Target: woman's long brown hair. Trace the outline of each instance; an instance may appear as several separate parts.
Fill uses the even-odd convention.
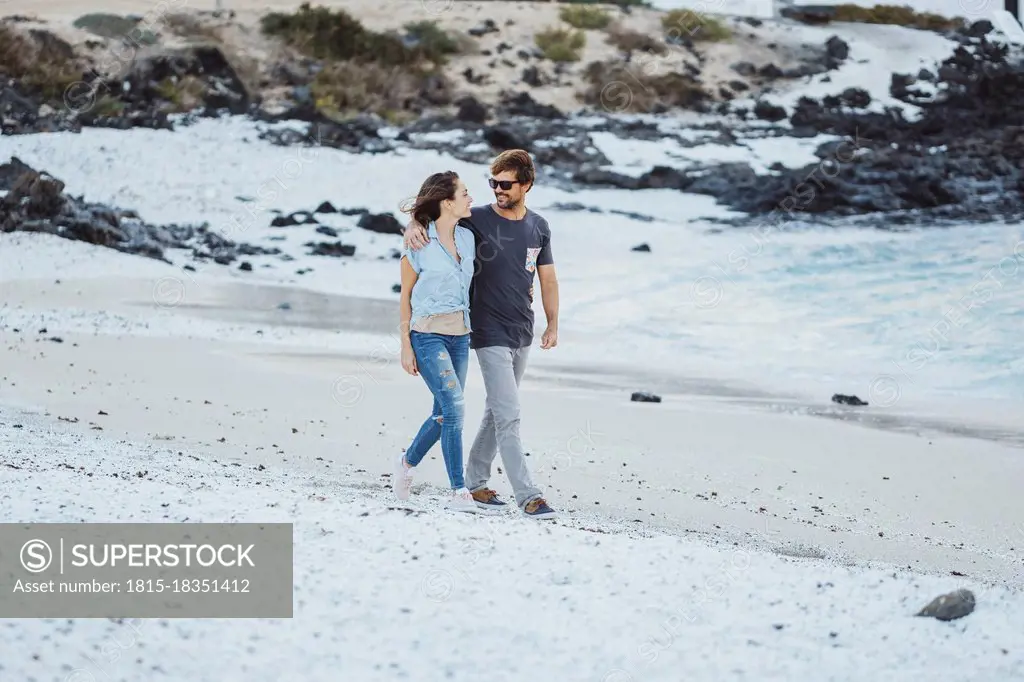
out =
[[[430,175],[422,185],[416,198],[407,202],[401,210],[412,215],[415,220],[425,227],[431,222],[437,220],[441,214],[441,201],[454,199],[459,176],[453,170]]]

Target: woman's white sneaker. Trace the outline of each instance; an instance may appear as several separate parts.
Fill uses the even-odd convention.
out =
[[[469,513],[479,513],[476,503],[471,494],[465,487],[460,489],[453,490],[450,497],[445,506],[448,510],[453,511]]]
[[[392,485],[394,493],[399,500],[407,500],[410,496],[412,484],[412,473],[411,468],[406,466],[404,453],[400,452],[395,460],[392,475]]]

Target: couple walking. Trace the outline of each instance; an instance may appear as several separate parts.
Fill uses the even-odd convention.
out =
[[[531,159],[525,150],[508,150],[491,162],[489,183],[496,197],[492,205],[474,207],[466,184],[453,172],[436,173],[425,181],[411,207],[403,209],[413,217],[406,229],[401,267],[400,313],[403,369],[422,378],[434,396],[432,411],[407,450],[396,457],[391,483],[399,500],[410,495],[413,470],[439,439],[452,493],[447,508],[460,512],[501,513],[508,505],[487,485],[495,456],[499,451],[519,509],[529,518],[544,519],[556,516],[530,478],[521,441],[519,387],[534,336],[533,285],[535,273],[539,278],[547,326],[541,339],[541,349],[557,346],[558,289],[547,221],[525,206],[526,193],[532,188],[536,173]],[[464,395],[470,347],[476,351],[486,393],[485,412],[463,472],[463,442]]]

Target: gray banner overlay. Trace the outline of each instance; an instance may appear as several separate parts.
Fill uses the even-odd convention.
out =
[[[206,524],[85,523],[81,524],[0,524],[0,618],[291,618],[293,614],[293,524],[222,523]]]

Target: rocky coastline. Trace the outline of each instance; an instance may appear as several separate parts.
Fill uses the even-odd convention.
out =
[[[171,263],[167,251],[180,249],[194,262],[236,267],[243,271],[252,271],[253,267],[247,256],[270,256],[285,265],[295,258],[279,249],[230,240],[205,223],[197,225],[155,225],[146,222],[135,212],[85,200],[68,194],[62,181],[46,172],[37,170],[15,157],[0,166],[0,233],[33,232],[49,234],[71,240],[85,242],[127,253]],[[338,233],[330,227],[318,224],[317,215],[337,213],[359,217],[355,227],[380,234],[402,234],[399,222],[391,214],[375,214],[364,208],[336,208],[327,201],[311,210],[286,214],[272,210],[271,227],[311,226],[322,240],[305,242],[308,255],[339,258],[355,256],[356,246],[337,241]],[[184,269],[195,270],[192,264],[184,264]],[[323,236],[336,241],[322,241]]]
[[[738,112],[749,120],[777,122],[779,109],[788,127],[758,127],[755,134],[766,137],[836,136],[840,140],[820,145],[816,161],[800,168],[775,167],[772,174],[759,174],[747,163],[715,163],[682,169],[659,165],[636,177],[604,169],[610,162],[591,142],[591,132],[611,133],[620,138],[649,141],[670,140],[682,147],[697,145],[690,138],[664,131],[656,122],[590,115],[587,126],[576,125],[573,118],[534,101],[524,90],[497,103],[494,123],[483,123],[474,113],[485,105],[464,100],[455,116],[428,116],[404,127],[392,142],[378,136],[385,123],[367,116],[342,124],[312,122],[306,134],[290,131],[268,133],[269,138],[282,145],[315,138],[327,145],[365,153],[384,152],[398,145],[435,149],[467,161],[484,163],[498,150],[522,147],[532,152],[547,178],[568,188],[669,189],[712,196],[722,204],[760,220],[849,219],[884,228],[895,225],[1024,219],[1024,62],[999,43],[988,42],[983,33],[964,41],[934,73],[892,74],[890,89],[893,98],[922,107],[924,113],[918,120],[907,120],[900,109],[888,108],[883,114],[865,111],[872,97],[864,90],[850,89],[820,100],[802,97],[791,113],[766,103],[750,112]],[[736,126],[718,121],[694,127],[705,133],[698,144],[736,142]],[[427,134],[462,131],[461,138],[423,140]],[[927,82],[938,94],[927,96],[914,86]],[[737,113],[719,104],[719,112]]]
[[[187,249],[196,261],[210,260],[225,266],[246,255],[279,255],[281,250],[233,242],[211,230],[208,225],[153,225],[145,222],[134,212],[91,202],[66,194],[64,182],[44,172],[37,171],[16,158],[0,166],[0,232],[39,232],[90,243],[171,263],[164,253],[169,249]]]
[[[483,163],[504,148],[526,148],[534,154],[543,179],[565,187],[658,188],[710,195],[723,205],[762,221],[851,219],[876,226],[1021,219],[1024,213],[1024,66],[1020,53],[990,39],[994,27],[985,20],[947,32],[958,47],[935,71],[891,75],[890,95],[924,110],[919,120],[907,120],[899,109],[869,112],[870,94],[853,88],[817,100],[805,97],[789,109],[772,104],[770,94],[759,96],[752,108],[732,102],[756,87],[769,94],[773,83],[834,70],[849,58],[849,47],[836,36],[807,52],[815,58],[784,69],[774,64],[732,63],[736,80],[703,90],[687,100],[656,98],[647,113],[668,115],[685,110],[714,115],[717,120],[692,126],[703,134],[700,141],[664,130],[654,117],[627,117],[591,103],[574,114],[537,100],[541,76],[524,69],[524,81],[488,101],[467,93],[454,98],[452,84],[436,73],[422,80],[417,115],[398,122],[376,114],[333,116],[313,94],[310,76],[324,64],[294,54],[274,67],[277,78],[257,81],[217,44],[200,43],[139,53],[113,72],[87,68],[73,45],[39,28],[16,33],[19,18],[6,18],[0,40],[6,78],[0,84],[0,114],[4,135],[81,130],[84,126],[175,128],[203,116],[246,115],[263,122],[303,121],[308,130],[269,126],[263,136],[280,145],[318,144],[372,155],[401,146],[436,149],[464,160]],[[748,137],[836,137],[816,150],[818,161],[799,168],[773,167],[771,173],[758,173],[747,163],[718,163],[680,168],[656,166],[637,176],[608,171],[609,161],[590,140],[595,131],[645,141],[669,140],[682,147],[708,143],[735,144],[739,132]],[[66,199],[57,211],[54,197],[62,194],[44,175],[23,182],[24,171],[8,184],[1,217],[4,231],[41,228],[35,214],[58,220],[59,232],[77,229],[76,211],[91,210]],[[160,247],[203,244],[211,258],[232,261],[249,247],[212,242],[211,231],[142,228],[141,237],[112,234],[113,225],[77,233],[114,247],[157,255]],[[64,107],[54,106],[53,94],[30,79],[11,77],[11,47],[25,48],[26,42],[48,64],[79,77],[61,93]],[[28,212],[10,199],[27,193],[32,199]],[[684,48],[701,59],[700,47],[683,40]],[[284,82],[288,97],[268,97]],[[692,78],[700,83],[700,66],[690,65]],[[501,33],[494,23],[485,33]]]

